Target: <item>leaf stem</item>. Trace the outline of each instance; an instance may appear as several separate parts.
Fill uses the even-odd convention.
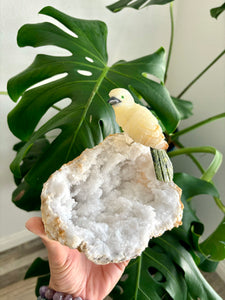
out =
[[[183,148],[176,150],[173,151],[167,154],[171,157],[179,155],[185,154],[191,157],[191,159],[192,159],[203,174],[200,179],[210,182],[220,166],[222,162],[222,154],[216,149],[212,147],[206,146],[205,147],[201,147]],[[200,153],[211,153],[215,155],[214,159],[213,160],[207,170],[205,172],[201,165],[191,153]],[[222,202],[218,197],[213,197],[216,204],[220,210],[224,213],[225,213],[225,206]]]
[[[202,166],[196,158],[191,153],[187,153],[187,156],[190,157],[190,158],[194,163],[197,167],[201,173],[202,175],[205,171],[204,168]],[[182,144],[181,144],[177,139],[174,143],[176,147],[183,148],[184,148],[186,147]]]
[[[7,95],[9,94],[5,91],[0,91],[0,95]]]
[[[175,140],[177,137],[182,135],[199,127],[204,125],[208,123],[225,117],[225,113],[221,113],[221,114],[216,115],[212,117],[206,119],[195,124],[194,124],[191,126],[179,131],[174,133],[174,134],[171,135],[171,140]]]
[[[164,78],[164,83],[165,83],[167,79],[167,75],[170,62],[172,51],[174,36],[174,25],[173,8],[173,2],[171,2],[170,5],[170,13],[171,29],[170,41],[168,55],[167,60],[165,73]]]
[[[201,178],[202,179],[206,181],[211,181],[213,177],[219,168],[222,162],[222,155],[218,150],[213,147],[207,146],[203,146],[205,147],[195,147],[183,148],[170,152],[169,155],[171,157],[185,154],[196,153],[209,153],[214,154],[214,158],[207,170],[204,172]]]
[[[182,96],[196,81],[211,67],[225,54],[225,49],[208,65],[199,75],[198,75],[187,85],[177,97],[178,98],[182,97]]]
[[[225,205],[221,202],[220,198],[216,197],[213,197],[215,201],[215,202],[221,211],[225,214]]]

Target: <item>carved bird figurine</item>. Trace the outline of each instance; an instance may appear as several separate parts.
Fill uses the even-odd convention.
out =
[[[145,107],[141,105],[135,103],[133,98],[131,94],[126,89],[120,88],[112,89],[109,94],[110,98],[108,101],[112,106],[114,110],[116,118],[116,121],[121,128],[136,142],[140,143],[146,146],[157,149],[167,149],[168,145],[162,132],[162,128],[160,126],[156,117]]]

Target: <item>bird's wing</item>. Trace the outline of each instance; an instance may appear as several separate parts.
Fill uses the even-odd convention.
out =
[[[138,121],[138,125],[142,128],[148,130],[154,130],[158,128],[158,121],[154,115],[152,114],[150,110],[143,106],[138,104],[135,104],[135,106],[133,110],[133,118],[134,118]]]

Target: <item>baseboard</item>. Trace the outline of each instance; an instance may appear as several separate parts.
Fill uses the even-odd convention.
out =
[[[0,252],[7,250],[22,244],[37,238],[37,236],[25,229],[19,232],[0,238]]]
[[[220,262],[218,266],[216,271],[217,273],[224,282],[225,282],[225,260],[224,260]]]

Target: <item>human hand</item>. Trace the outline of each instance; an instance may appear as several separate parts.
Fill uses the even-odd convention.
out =
[[[129,261],[118,263],[112,263],[105,265],[97,265],[92,262],[82,253],[75,249],[70,249],[69,247],[61,245],[59,242],[51,240],[47,237],[44,230],[44,226],[40,217],[33,217],[27,221],[26,226],[28,230],[41,237],[47,249],[51,275],[50,280],[49,287],[59,292],[63,292],[67,294],[71,294],[74,298],[79,296],[84,299],[93,300],[102,300],[109,294],[120,278]]]

